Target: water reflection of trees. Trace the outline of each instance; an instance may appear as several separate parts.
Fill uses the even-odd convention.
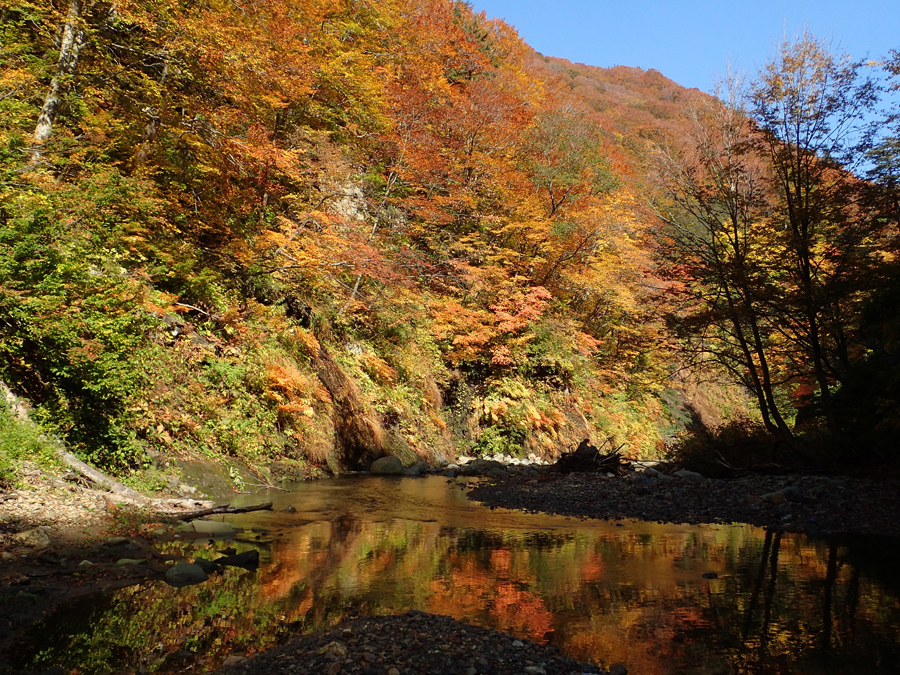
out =
[[[292,529],[273,543],[258,574],[233,570],[203,585],[180,590],[160,586],[129,589],[93,606],[73,631],[64,628],[73,616],[50,617],[38,630],[55,635],[30,662],[33,667],[78,667],[81,673],[150,666],[161,673],[175,669],[173,656],[188,650],[204,655],[193,662],[196,670],[214,667],[229,654],[263,649],[292,633],[331,625],[351,610],[375,614],[416,608],[448,615],[536,640],[551,642],[576,657],[604,662],[622,661],[641,673],[715,672],[758,673],[890,672],[900,656],[896,632],[900,616],[894,577],[886,582],[880,567],[863,563],[859,547],[739,527],[673,529],[649,524],[638,531],[582,527],[564,531],[506,531],[442,527],[439,523],[398,520],[379,524],[341,517]],[[705,571],[716,571],[718,579],[702,579]]]

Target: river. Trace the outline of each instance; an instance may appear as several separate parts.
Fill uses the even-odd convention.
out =
[[[17,656],[17,666],[38,670],[60,667],[87,675],[110,672],[202,672],[219,666],[226,657],[260,651],[295,634],[333,625],[350,614],[391,614],[413,609],[442,614],[560,648],[565,654],[606,667],[620,661],[638,675],[900,673],[900,578],[898,543],[891,538],[814,539],[792,534],[774,534],[746,525],[689,526],[628,521],[613,523],[487,509],[466,499],[464,483],[440,477],[404,478],[350,476],[297,485],[289,492],[274,491],[242,496],[243,504],[272,500],[276,511],[238,515],[229,519],[244,529],[236,542],[178,541],[166,545],[169,552],[215,557],[214,548],[259,549],[262,561],[258,572],[233,569],[202,584],[177,590],[158,581],[74,602],[38,623]],[[290,504],[297,513],[279,511]]]

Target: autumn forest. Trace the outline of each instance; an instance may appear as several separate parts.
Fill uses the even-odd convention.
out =
[[[710,452],[734,464],[745,459],[808,463],[895,462],[900,421],[900,271],[897,260],[900,207],[900,53],[856,62],[810,33],[788,40],[755,74],[723,78],[716,96],[681,87],[654,70],[595,68],[537,54],[509,26],[455,0],[2,0],[0,21],[0,380],[33,404],[35,418],[83,458],[106,471],[151,488],[166,484],[165,457],[202,454],[224,464],[272,467],[294,477],[357,468],[384,454],[430,461],[455,454],[555,457],[589,437],[635,458],[682,456],[702,466]]]

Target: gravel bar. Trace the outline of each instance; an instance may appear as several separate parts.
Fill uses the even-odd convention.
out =
[[[637,519],[647,521],[696,524],[705,523],[747,523],[758,526],[805,533],[812,535],[843,533],[900,536],[900,481],[814,476],[752,476],[729,480],[697,477],[686,479],[670,476],[652,478],[639,474],[611,477],[590,473],[548,474],[538,477],[519,477],[481,482],[469,492],[469,497],[488,506],[605,520]]]
[[[440,674],[447,675],[560,675],[609,672],[624,675],[628,671],[620,664],[615,664],[608,672],[561,655],[557,649],[461,622],[448,617],[413,610],[401,615],[347,619],[335,628],[298,637],[284,645],[229,665],[217,672],[221,675],[337,675],[341,673],[371,675]]]

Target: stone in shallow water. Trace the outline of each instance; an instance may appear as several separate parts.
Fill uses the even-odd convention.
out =
[[[386,456],[373,461],[370,467],[370,473],[378,475],[402,475],[404,471],[401,460],[397,457],[391,456]]]
[[[199,565],[183,562],[179,562],[167,570],[165,576],[166,582],[175,587],[179,588],[204,582],[208,579],[208,575]]]
[[[259,565],[259,552],[255,548],[241,553],[219,558],[214,561],[214,564],[221,566],[229,566],[240,567],[246,569],[257,569]]]
[[[199,566],[207,575],[215,573],[219,570],[219,566],[217,563],[204,558],[199,557],[195,557],[193,564]]]

